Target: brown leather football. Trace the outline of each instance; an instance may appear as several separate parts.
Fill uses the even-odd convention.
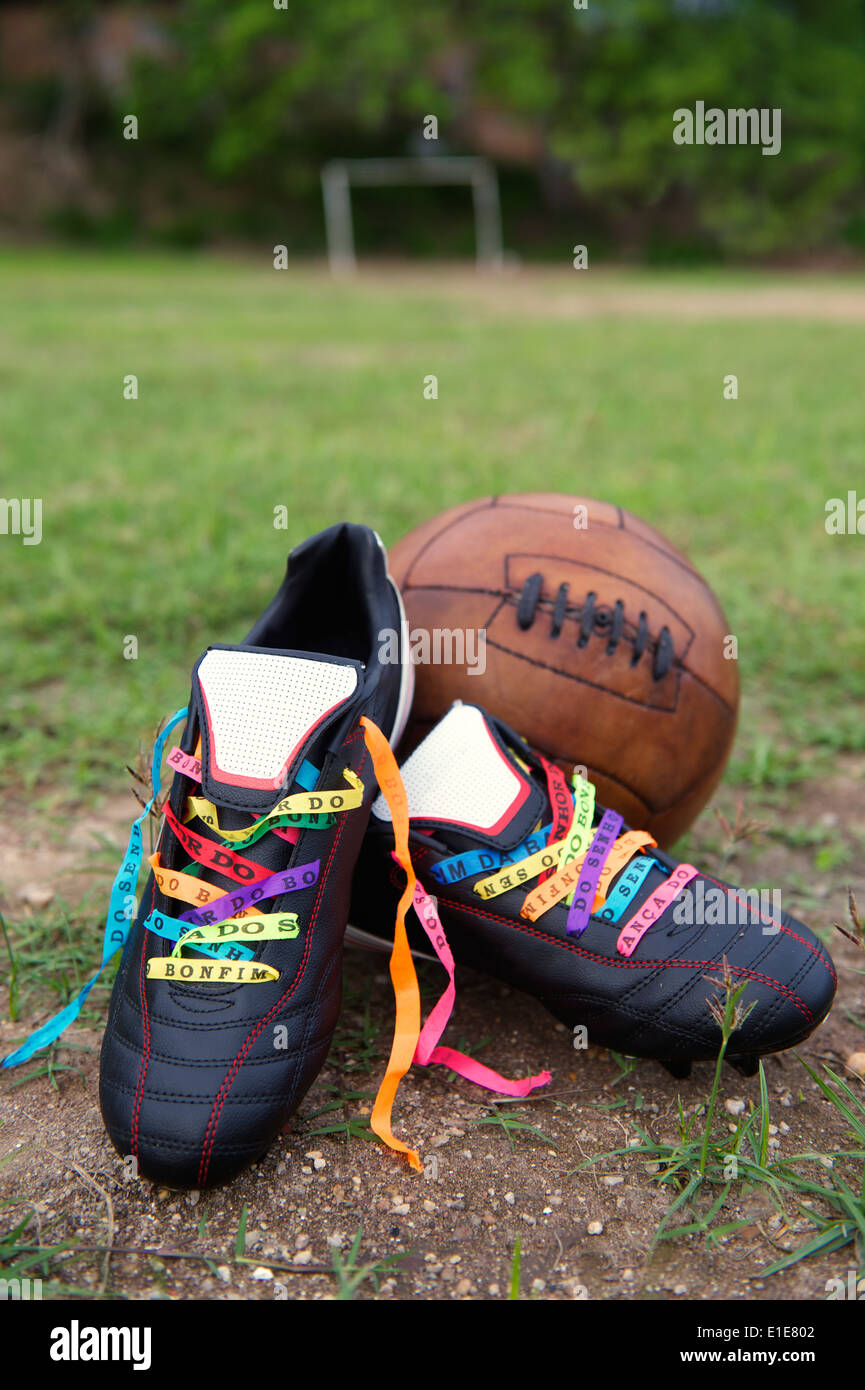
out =
[[[739,694],[737,662],[726,655],[729,629],[716,597],[686,557],[655,529],[617,506],[578,497],[542,493],[486,498],[450,509],[412,531],[390,550],[390,570],[402,592],[417,658],[415,700],[403,750],[412,748],[456,698],[483,705],[566,771],[583,764],[603,803],[619,811],[633,826],[649,829],[663,847],[672,844],[694,820],[720,780],[735,733]],[[469,643],[462,658],[454,631],[485,631],[485,644]]]

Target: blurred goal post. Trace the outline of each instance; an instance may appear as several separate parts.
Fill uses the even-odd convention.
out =
[[[351,186],[378,187],[400,185],[466,185],[471,187],[475,219],[476,261],[479,268],[500,269],[503,263],[502,225],[497,174],[490,161],[480,156],[414,156],[333,160],[322,167],[321,176],[329,265],[333,273],[353,272],[357,265],[355,250],[351,198]]]

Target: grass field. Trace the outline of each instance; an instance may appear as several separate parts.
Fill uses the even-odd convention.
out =
[[[97,963],[105,898],[133,807],[124,766],[187,696],[189,667],[210,641],[238,641],[279,584],[287,551],[314,530],[344,518],[373,524],[387,543],[440,509],[485,494],[552,489],[607,499],[646,518],[689,554],[718,593],[738,642],[744,706],[733,759],[715,801],[726,823],[706,812],[678,851],[742,884],[780,884],[842,963],[838,1004],[805,1049],[812,1077],[787,1053],[749,1082],[725,1072],[715,1098],[710,1067],[679,1083],[656,1067],[594,1049],[580,1060],[537,1004],[467,971],[453,1027],[491,1063],[517,1075],[549,1063],[555,1088],[526,1106],[497,1109],[445,1073],[411,1076],[401,1091],[404,1121],[442,1164],[442,1180],[413,1187],[369,1139],[369,1103],[386,1058],[392,1006],[381,962],[347,958],[345,1015],[328,1061],[289,1133],[237,1184],[193,1199],[123,1182],[95,1106],[97,1049],[111,975],[94,990],[80,1022],[48,1056],[1,1078],[0,1112],[0,1267],[41,1272],[56,1296],[268,1297],[274,1290],[247,1266],[271,1267],[295,1297],[405,1296],[505,1297],[522,1255],[522,1296],[616,1298],[825,1298],[826,1280],[865,1263],[865,1116],[826,1097],[825,1061],[863,1095],[844,1062],[865,1034],[861,956],[832,930],[846,916],[848,884],[865,899],[865,535],[826,535],[826,500],[865,490],[862,448],[865,280],[757,275],[527,272],[488,281],[463,270],[368,269],[352,282],[334,282],[316,265],[275,272],[268,261],[138,257],[0,252],[0,494],[43,501],[41,544],[0,533],[0,599],[4,620],[0,769],[0,898],[14,971],[0,950],[0,1055],[69,998]],[[731,1143],[748,1155],[741,1185],[702,1175],[713,1122],[710,1172]],[[737,835],[737,801],[763,831]],[[739,399],[722,397],[727,374],[738,376]],[[438,377],[438,400],[424,399],[424,377]],[[124,378],[138,377],[138,399],[124,399]],[[274,529],[274,509],[285,506],[289,529]],[[603,1239],[586,1236],[588,1218],[605,1226]],[[138,659],[123,658],[128,637],[138,639]],[[769,1170],[776,1148],[791,1165]]]
[[[352,285],[335,284],[318,270],[199,259],[131,259],[7,253],[0,258],[0,476],[5,497],[42,497],[44,538],[38,547],[4,536],[0,588],[6,633],[0,778],[11,784],[51,781],[84,790],[116,777],[133,739],[183,698],[188,667],[209,640],[238,640],[278,583],[287,549],[315,529],[345,517],[375,525],[387,543],[430,514],[476,495],[543,488],[603,497],[645,516],[692,556],[718,591],[739,644],[743,687],[781,736],[770,755],[753,745],[763,720],[750,719],[739,752],[767,777],[819,746],[864,749],[863,538],[825,534],[825,500],[865,484],[861,460],[863,325],[834,317],[728,317],[719,276],[613,277],[619,311],[567,316],[561,309],[594,284],[589,277],[543,277],[534,296],[530,274],[465,295],[444,279],[369,273]],[[717,313],[678,317],[674,307],[706,288],[717,291]],[[743,303],[785,283],[741,276],[729,285]],[[649,286],[659,308],[632,316],[621,310]],[[739,400],[722,399],[723,377],[738,375]],[[423,399],[423,378],[438,376],[439,400]],[[126,375],[138,376],[138,400],[123,399]],[[289,531],[272,526],[278,505],[289,507]],[[125,636],[138,637],[138,661],[122,656]]]

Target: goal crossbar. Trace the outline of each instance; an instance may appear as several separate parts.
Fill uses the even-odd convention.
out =
[[[381,186],[435,184],[466,185],[471,187],[475,217],[477,263],[479,267],[501,268],[503,257],[501,217],[497,174],[490,161],[480,156],[418,156],[333,160],[322,167],[321,175],[329,264],[333,273],[353,272],[357,264],[354,240],[351,198],[351,186]]]

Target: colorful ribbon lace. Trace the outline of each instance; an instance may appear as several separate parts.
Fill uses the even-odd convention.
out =
[[[386,739],[371,721],[362,716],[361,722],[379,785],[391,812],[395,844],[393,856],[406,873],[406,882],[398,904],[390,968],[396,1003],[394,1035],[388,1064],[373,1107],[370,1126],[389,1148],[406,1154],[411,1167],[420,1172],[421,1166],[417,1153],[392,1134],[392,1111],[398,1085],[414,1061],[425,1066],[433,1062],[443,1063],[475,1083],[507,1095],[524,1096],[539,1085],[549,1084],[550,1072],[518,1081],[509,1081],[465,1055],[437,1045],[451,1013],[455,996],[454,963],[434,902],[417,881],[408,845],[409,823],[408,800],[396,760]],[[412,905],[449,976],[449,984],[421,1030],[420,992],[405,925],[406,913]]]
[[[538,828],[508,855],[491,850],[468,850],[433,864],[429,872],[445,885],[483,873],[473,885],[473,891],[486,901],[537,879],[537,887],[526,894],[519,913],[525,920],[535,921],[559,902],[568,903],[567,934],[582,934],[593,915],[617,924],[652,869],[662,867],[650,854],[634,859],[639,851],[657,845],[648,832],[629,830],[621,834],[622,816],[606,809],[594,830],[595,788],[575,772],[570,792],[560,771],[541,758],[553,815],[550,824]],[[642,938],[697,873],[693,866],[682,864],[666,877],[626,922],[617,936],[617,952],[630,957]],[[567,793],[567,808],[562,793],[563,785]]]
[[[164,866],[158,849],[147,859],[162,897],[186,905],[180,916],[154,909],[143,921],[144,930],[172,944],[171,955],[152,955],[146,959],[146,979],[188,984],[270,984],[280,978],[279,969],[254,957],[259,942],[297,939],[302,928],[296,912],[262,912],[262,903],[315,885],[321,872],[321,859],[274,872],[237,852],[271,832],[294,843],[301,829],[332,826],[337,816],[363,805],[363,782],[350,768],[343,771],[348,790],[315,791],[320,772],[305,760],[295,780],[305,789],[286,797],[248,827],[231,831],[221,826],[217,809],[205,796],[189,795],[181,821],[167,803],[163,819],[191,860],[183,869]],[[517,1098],[550,1081],[549,1072],[513,1081],[439,1042],[455,1002],[454,962],[434,902],[416,880],[408,847],[408,804],[399,769],[385,736],[366,716],[361,722],[378,783],[392,811],[397,859],[407,873],[397,915],[390,969],[396,998],[395,1038],[370,1120],[374,1131],[393,1150],[406,1154],[413,1169],[420,1170],[418,1154],[392,1134],[391,1115],[398,1084],[411,1065],[444,1064],[479,1085]],[[155,742],[151,769],[152,795],[131,830],[127,849],[111,890],[99,971],[70,1004],[36,1032],[2,1064],[13,1067],[56,1040],[78,1014],[94,982],[124,943],[137,912],[136,891],[142,865],[142,827],[161,791],[161,766],[169,733],[189,714],[185,707],[173,716]],[[420,994],[405,927],[405,914],[412,905],[448,975],[448,984],[421,1031]],[[201,784],[200,741],[193,755],[172,746],[165,761],[175,772]],[[477,866],[483,870],[538,853],[552,827],[552,821],[510,856],[491,857]],[[198,875],[201,869],[213,871],[235,883],[223,890]],[[189,821],[198,821],[219,838],[190,829]],[[453,873],[454,878],[477,870],[474,860]]]

